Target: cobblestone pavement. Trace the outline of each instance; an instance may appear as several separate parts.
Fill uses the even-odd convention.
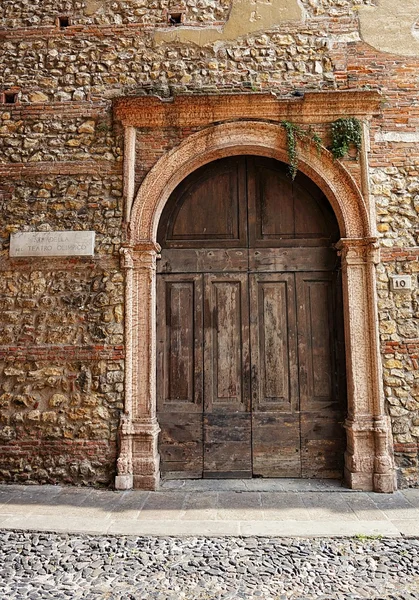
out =
[[[48,600],[52,599],[119,600],[202,600],[206,599],[321,600],[365,600],[419,600],[419,539],[339,538],[292,539],[259,537],[186,538],[164,537],[102,536],[0,531],[0,600],[13,599]]]

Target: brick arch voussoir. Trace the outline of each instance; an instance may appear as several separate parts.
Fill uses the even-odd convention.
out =
[[[171,193],[183,179],[198,168],[214,160],[232,155],[251,154],[271,157],[287,163],[286,134],[281,124],[255,121],[238,121],[210,126],[190,136],[179,145],[160,158],[147,175],[139,189],[134,202],[130,224],[131,243],[136,244],[146,241],[155,242],[160,215]],[[312,141],[308,140],[299,144],[299,169],[318,185],[330,202],[338,221],[342,238],[363,238],[371,236],[372,229],[366,205],[360,190],[352,176],[339,161],[334,160],[330,152],[323,148],[319,150]]]

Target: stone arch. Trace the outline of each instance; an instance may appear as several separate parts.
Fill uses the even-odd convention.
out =
[[[122,250],[123,264],[126,270],[126,317],[125,326],[126,348],[125,407],[120,428],[120,453],[117,463],[116,488],[157,489],[159,480],[159,462],[157,441],[159,428],[156,416],[156,391],[155,274],[158,251],[156,237],[159,218],[171,193],[186,176],[206,163],[234,154],[256,154],[287,162],[286,135],[280,123],[242,119],[210,126],[188,137],[178,146],[161,157],[145,178],[138,191],[130,216],[128,242]],[[336,215],[342,237],[338,245],[342,258],[345,333],[348,390],[347,447],[345,455],[345,480],[350,488],[388,492],[393,491],[395,484],[390,422],[385,413],[379,345],[375,273],[378,251],[373,233],[375,228],[363,195],[350,173],[324,149],[318,151],[313,142],[299,143],[299,169],[316,183],[328,199]]]
[[[144,241],[155,241],[159,218],[165,203],[174,189],[187,175],[208,162],[234,154],[251,154],[268,156],[287,163],[286,136],[281,124],[252,121],[240,121],[211,126],[192,135],[179,145],[161,158],[146,176],[136,196],[130,222],[131,242],[135,244]],[[368,211],[361,193],[353,178],[339,161],[335,161],[330,153],[324,147],[319,151],[312,141],[299,145],[299,169],[316,183],[328,199],[337,217],[342,238],[362,238],[371,236],[373,227],[369,219]]]

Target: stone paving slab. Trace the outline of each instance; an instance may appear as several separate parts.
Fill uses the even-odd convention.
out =
[[[53,516],[47,518],[46,515],[34,515],[32,514],[27,517],[17,516],[9,516],[6,520],[1,521],[2,516],[0,514],[0,525],[2,529],[52,532],[63,533],[78,533],[105,534],[109,530],[111,522],[108,520],[83,516],[79,517],[68,516],[64,515],[59,517]]]
[[[200,520],[199,522],[186,520],[178,521],[160,521],[162,520],[141,522],[123,521],[122,520],[111,524],[107,532],[110,534],[140,535],[189,537],[197,535],[208,536],[237,536],[241,535],[240,528],[240,522],[236,521],[214,521]]]
[[[236,520],[218,521],[202,519],[198,521],[189,519],[179,520],[146,520],[142,521],[127,519],[114,520],[80,517],[68,517],[64,519],[56,516],[47,519],[39,515],[31,515],[25,518],[19,516],[0,518],[0,527],[4,529],[24,531],[39,531],[61,533],[74,533],[128,535],[142,535],[187,537],[196,535],[213,536],[264,536],[293,537],[374,536],[397,537],[402,533],[402,529],[407,532],[403,535],[416,535],[406,525],[405,521],[399,522],[399,526],[388,521],[357,521],[349,523],[344,521],[329,521],[326,528],[323,522],[307,521],[272,521],[250,520],[240,521]]]
[[[249,521],[240,523],[240,534],[244,536],[257,536],[298,537],[327,537],[342,536],[346,537],[367,536],[376,536],[395,537],[400,536],[400,530],[392,523],[388,521],[356,521],[350,522],[344,521],[328,520],[326,528],[324,522],[313,521]]]
[[[353,493],[353,490],[343,487],[341,480],[313,480],[288,478],[274,479],[244,479],[240,480],[222,479],[218,480],[214,479],[164,480],[161,483],[161,491],[176,490],[200,492],[213,491],[250,491],[293,492],[324,491]]]
[[[338,536],[373,535],[396,536],[419,535],[419,490],[400,491],[390,495],[360,492],[346,493],[336,482],[322,486],[322,482],[302,482],[300,491],[284,491],[288,484],[291,489],[295,482],[286,480],[268,480],[268,486],[264,481],[256,480],[251,491],[244,486],[251,480],[217,481],[204,480],[197,482],[173,481],[174,486],[164,487],[158,492],[131,491],[119,492],[105,490],[79,489],[54,486],[14,486],[0,485],[0,526],[5,529],[78,533],[78,532],[168,536],[202,535],[285,536]]]
[[[417,521],[415,522],[403,520],[403,521],[394,520],[392,522],[395,527],[399,530],[400,534],[406,537],[419,537],[419,522]]]

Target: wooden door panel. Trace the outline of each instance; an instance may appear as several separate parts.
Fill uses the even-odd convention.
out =
[[[162,241],[162,247],[178,248],[205,247],[245,247],[247,243],[246,171],[244,157],[239,156],[216,161],[199,169],[186,178],[176,189],[163,212],[157,238]]]
[[[205,345],[204,367],[205,375],[205,412],[221,411],[226,412],[249,411],[249,359],[248,286],[246,274],[209,274],[205,276],[205,307],[204,311]]]
[[[161,431],[159,437],[159,448],[162,474],[172,476],[180,474],[186,478],[201,478],[203,471],[203,421],[202,412],[198,413],[192,413],[168,412],[166,411],[158,414],[158,418]]]
[[[212,414],[208,413],[204,415],[204,478],[213,478],[217,477],[228,478],[238,477],[247,478],[252,476],[251,435],[251,413],[218,413]]]
[[[340,336],[338,318],[340,312],[336,306],[336,297],[337,287],[334,273],[302,273],[296,275],[297,302],[298,310],[297,314],[301,419],[301,445],[302,477],[330,478],[341,477],[343,469],[343,456],[345,445],[345,433],[343,426],[346,398],[342,387],[340,372],[344,367],[344,356],[339,356],[339,345]]]
[[[253,157],[248,157],[247,161],[248,177],[249,234],[250,247],[262,245],[268,246],[275,245],[277,240],[294,237],[294,214],[292,182],[288,175],[285,168],[281,168],[280,163],[272,159]]]
[[[161,430],[159,448],[162,474],[183,472],[185,477],[193,477],[202,476],[203,464],[203,444],[202,419],[203,401],[203,347],[202,324],[203,287],[202,274],[173,274],[157,276],[157,413]]]
[[[290,179],[287,165],[274,160],[260,157],[247,157],[248,179],[249,235],[250,247],[270,247],[293,246],[328,246],[339,239],[339,228],[331,207],[321,190],[302,173],[298,173],[294,182]]]
[[[313,478],[338,478],[342,476],[345,445],[345,438],[343,426],[344,415],[343,412],[332,411],[313,414],[301,413],[301,451],[302,477]]]
[[[193,282],[182,282],[168,283],[168,300],[166,304],[168,311],[167,320],[171,323],[167,332],[167,394],[164,402],[170,401],[190,403],[194,401],[193,377],[194,355],[194,288]]]
[[[166,409],[190,412],[202,411],[203,394],[202,371],[203,358],[202,313],[203,298],[202,293],[202,276],[197,274],[174,274],[158,276],[157,283],[158,306],[157,313],[157,407],[159,411]]]
[[[252,418],[253,473],[257,477],[301,477],[300,437],[300,422],[298,413],[292,414],[283,414],[276,412],[265,412],[263,413],[253,413]]]
[[[254,475],[266,477],[300,477],[301,471],[300,446],[300,432],[298,408],[298,373],[294,275],[290,273],[250,274],[251,347],[252,365],[252,443]]]
[[[314,411],[333,406],[338,401],[337,394],[337,367],[334,352],[336,333],[334,322],[333,273],[297,273],[296,278],[298,311],[297,315],[298,331],[299,372],[300,390],[300,406],[302,411]]]
[[[298,407],[298,376],[294,276],[290,273],[250,274],[250,292],[252,367],[252,408],[254,412],[266,410],[293,413]]]
[[[339,239],[340,235],[338,224],[336,218],[330,205],[323,193],[310,179],[301,173],[299,173],[294,181],[293,188],[295,223],[295,235],[296,239],[304,239],[306,244],[309,239],[317,239],[319,244],[327,246]]]
[[[205,274],[205,297],[204,320],[205,337],[204,376],[205,381],[204,402],[204,476],[210,477],[217,473],[223,477],[239,473],[247,477],[251,471],[251,445],[249,336],[248,283],[247,274],[233,273],[231,274]]]

